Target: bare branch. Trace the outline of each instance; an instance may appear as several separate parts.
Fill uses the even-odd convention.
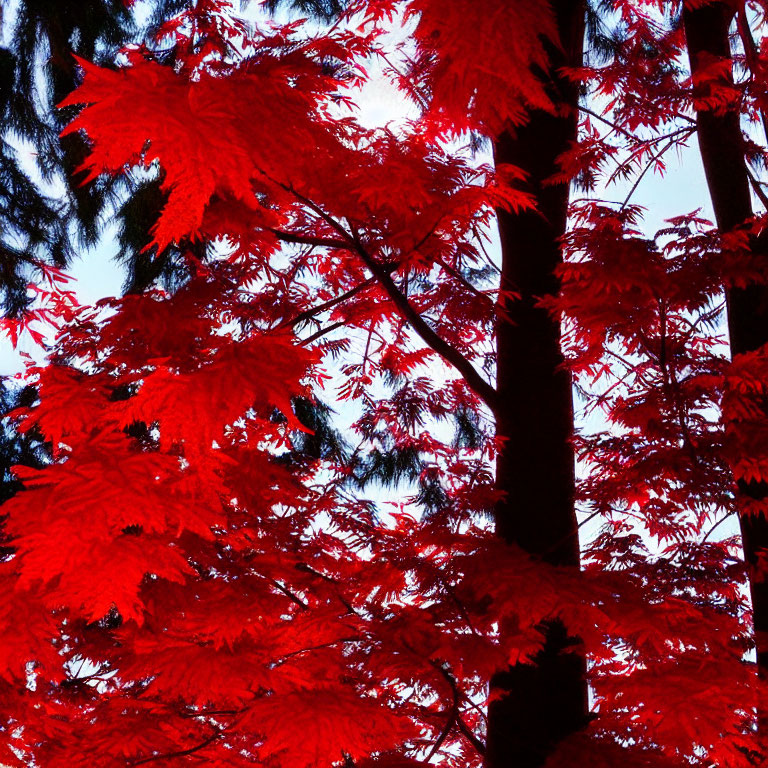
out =
[[[439,735],[426,757],[424,762],[429,763],[434,755],[438,752],[453,728],[456,724],[459,713],[459,696],[458,687],[452,686],[453,700],[451,707],[448,714],[448,718]]]

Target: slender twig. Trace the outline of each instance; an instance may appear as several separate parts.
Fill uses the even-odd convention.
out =
[[[363,375],[365,372],[366,366],[368,362],[371,341],[373,336],[374,324],[372,320],[369,326],[364,354],[362,362],[362,368],[361,368]]]
[[[457,280],[465,287],[479,297],[487,301],[492,303],[492,300],[487,293],[479,289],[462,276],[461,273],[449,264],[439,257],[433,256],[433,261],[446,271],[446,272]]]
[[[485,756],[486,752],[486,746],[474,733],[459,714],[456,719],[458,728],[471,744],[474,748],[481,756]]]
[[[365,288],[370,286],[374,282],[374,278],[369,278],[343,293],[316,306],[303,311],[291,319],[284,320],[276,327],[279,329],[290,327],[294,327],[315,317],[316,315],[328,310],[354,296]]]
[[[301,608],[306,611],[309,607],[308,604],[300,598],[287,587],[275,579],[264,575],[255,571],[252,572],[259,577],[264,579]]]
[[[626,197],[622,203],[619,210],[623,211],[629,203],[636,190],[648,171],[658,160],[665,153],[673,146],[677,143],[677,136],[682,133],[694,133],[694,128],[680,130],[672,134],[669,142],[653,155],[635,181],[629,191]]]
[[[490,267],[503,278],[501,269],[494,263],[487,250],[483,242],[483,239],[476,224],[473,224],[472,229],[474,237],[475,237],[489,267]]]
[[[456,723],[458,711],[458,702],[454,699],[453,705],[449,711],[449,716],[443,728],[424,761],[425,763],[429,763],[434,755],[437,753],[452,729]]]
[[[744,167],[751,185],[755,193],[768,212],[768,199],[760,184],[751,171],[747,163],[745,161]]]
[[[453,601],[457,607],[460,615],[465,622],[472,633],[476,635],[480,634],[473,624],[464,604],[461,601],[456,594],[452,586],[438,571],[436,574],[438,579],[449,596]]]
[[[390,276],[373,258],[362,245],[359,238],[355,237],[358,254],[367,267],[378,280],[403,317],[426,343],[462,374],[468,386],[494,411],[498,409],[497,392],[477,371],[471,362],[433,330],[399,290]]]
[[[275,668],[285,663],[290,659],[303,654],[318,650],[321,650],[334,647],[340,644],[358,642],[364,639],[360,637],[351,637],[347,638],[340,638],[336,640],[296,650],[285,654],[273,663],[269,668]]]
[[[267,231],[275,235],[280,241],[297,244],[303,244],[317,247],[338,248],[348,248],[348,243],[340,239],[319,237],[297,233],[289,232],[268,227],[262,227]]]
[[[134,761],[129,765],[135,766],[155,761],[187,756],[191,755],[205,748],[218,739],[224,734],[224,729],[217,731],[204,741],[190,748],[173,752],[155,755]]]
[[[452,695],[453,701],[448,714],[448,718],[439,735],[426,757],[424,762],[429,763],[434,755],[436,754],[456,724],[459,713],[460,695],[458,687],[451,679],[452,675],[445,670],[441,664],[432,661],[432,666],[442,671],[444,678],[447,674],[447,678],[451,683]]]
[[[304,563],[297,563],[294,567],[298,570],[311,574],[333,585],[338,599],[350,614],[360,617],[360,613],[355,608],[344,596],[341,592],[341,588],[338,580],[319,571]]]
[[[482,718],[485,723],[488,719],[487,712],[479,704],[473,701],[466,695],[464,697],[464,701],[467,706],[467,710],[472,709]],[[483,747],[484,750],[484,744]]]
[[[429,107],[428,100],[417,90],[413,86],[413,78],[409,78],[395,65],[391,62],[389,58],[382,49],[377,49],[376,54],[382,58],[401,79],[408,81],[410,85],[409,92],[413,94],[414,98],[425,111],[428,111]]]
[[[470,704],[474,704],[467,697],[463,695],[458,686],[456,679],[449,669],[444,664],[430,659],[430,665],[438,671],[450,685],[455,705],[455,711],[454,722],[462,733],[468,740],[480,755],[485,755],[486,751],[486,746],[472,731],[461,718],[459,710],[459,704],[462,698],[466,699]]]
[[[586,518],[576,525],[574,529],[551,544],[539,557],[543,557],[553,552],[573,538],[578,536],[580,529],[596,517],[602,514],[602,510],[597,510],[591,514]]]
[[[698,466],[699,462],[696,447],[690,432],[686,417],[686,412],[682,400],[677,376],[670,363],[667,342],[669,322],[665,301],[661,297],[657,297],[660,324],[659,351],[656,359],[664,384],[664,390],[672,402],[683,442],[689,454],[693,466]],[[638,333],[649,355],[652,347],[648,340]]]
[[[327,334],[345,325],[345,321],[338,321],[325,328],[322,328],[317,331],[308,337],[299,342],[299,346],[307,346]]]
[[[760,56],[753,36],[750,27],[744,6],[740,5],[737,15],[737,27],[740,38],[741,38],[750,72],[750,80],[754,81],[758,74],[758,70],[760,66]],[[768,141],[768,117],[762,103],[759,109],[765,137]]]
[[[736,509],[729,512],[712,526],[710,528],[704,536],[699,543],[704,544],[712,533],[723,523],[730,519],[732,517],[737,514]]]
[[[605,124],[632,141],[640,141],[639,139],[628,131],[617,124],[594,111],[582,105],[578,106],[579,111],[588,114]]]
[[[180,716],[187,718],[199,718],[221,716],[227,715],[228,716],[233,716],[241,714],[245,711],[244,709],[228,710],[217,710],[212,710],[191,711],[183,712],[179,712]]]

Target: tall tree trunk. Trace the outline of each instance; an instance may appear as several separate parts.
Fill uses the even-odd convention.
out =
[[[559,321],[537,303],[539,298],[558,294],[560,286],[554,271],[562,259],[559,239],[567,228],[568,184],[547,185],[545,181],[558,171],[557,158],[577,137],[578,87],[558,74],[560,67],[581,65],[585,10],[582,0],[558,0],[554,4],[562,47],[551,51],[551,97],[560,106],[557,114],[535,112],[526,126],[500,134],[495,143],[496,163],[509,163],[525,171],[539,207],[538,212],[498,212],[502,251],[502,286],[517,291],[521,298],[507,305],[507,320],[500,321],[497,333],[497,384],[500,406],[497,413],[497,433],[507,439],[497,461],[497,488],[505,493],[495,512],[496,535],[553,565],[579,567],[578,527],[574,507],[574,456],[570,441],[573,430],[572,381],[562,365]],[[584,656],[572,650],[577,642],[560,621],[543,624],[544,646],[533,665],[518,664],[497,674],[490,684],[496,699],[490,704],[486,768],[532,768],[542,765],[562,740],[585,726],[588,712]]]
[[[699,147],[717,224],[720,230],[726,232],[741,224],[753,215],[738,108],[722,113],[696,107],[696,114]],[[768,553],[768,522],[765,517],[742,514],[740,520],[744,554],[750,573],[750,585],[757,649],[758,674],[763,681],[768,681],[768,582],[758,565],[760,556]],[[691,69],[694,77],[715,57],[722,59],[731,58],[728,31],[735,12],[733,3],[724,1],[694,9],[685,7],[683,16]],[[731,289],[727,295],[729,336],[733,355],[753,351],[768,343],[768,288],[763,285],[752,285],[745,288]],[[764,482],[740,482],[739,495],[743,500],[765,499],[768,495],[768,485]],[[754,249],[768,256],[768,245],[761,236],[751,244]],[[694,97],[706,96],[706,84],[694,91]],[[761,730],[768,728],[767,713],[761,713]]]

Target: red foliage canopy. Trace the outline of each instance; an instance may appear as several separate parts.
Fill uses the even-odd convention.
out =
[[[486,518],[495,501],[493,459],[504,443],[492,434],[494,322],[516,286],[494,284],[482,242],[496,209],[534,209],[518,169],[487,166],[443,139],[473,128],[493,132],[525,123],[531,110],[557,111],[541,76],[557,37],[551,9],[531,2],[360,2],[326,34],[296,24],[253,31],[231,18],[225,0],[204,0],[162,31],[176,46],[175,67],[160,64],[149,49],[130,50],[117,70],[80,62],[85,82],[64,104],[85,106],[66,131],[85,131],[91,143],[88,174],[159,173],[168,199],[152,233],[159,250],[174,241],[186,252],[187,282],[173,293],[153,290],[80,308],[56,304],[62,327],[48,365],[28,371],[40,402],[13,415],[21,429],[38,429],[52,445],[52,461],[40,470],[18,469],[26,489],[2,507],[10,555],[0,565],[0,676],[3,694],[0,761],[17,766],[133,766],[162,761],[215,766],[410,766],[433,760],[461,767],[482,762],[487,681],[508,664],[529,663],[542,647],[541,622],[560,617],[588,655],[597,715],[588,731],[567,741],[548,765],[748,765],[757,752],[752,719],[765,694],[743,656],[752,643],[736,541],[711,537],[712,525],[734,510],[733,478],[766,479],[765,424],[753,401],[765,397],[765,352],[728,363],[715,321],[722,287],[766,278],[745,250],[746,234],[719,235],[694,216],[676,218],[654,241],[640,234],[636,207],[589,200],[575,205],[560,275],[564,291],[548,308],[563,317],[568,364],[591,409],[602,409],[610,426],[574,439],[586,475],[579,488],[579,509],[604,523],[588,537],[583,569],[557,568],[496,540]],[[628,177],[661,160],[662,133],[691,106],[690,87],[672,68],[681,37],[654,20],[652,3],[615,3],[630,30],[608,65],[571,73],[613,100],[603,117],[583,121],[582,140],[563,159],[563,176],[595,181],[613,156]],[[367,79],[361,62],[381,51],[384,22],[398,12],[411,19],[417,54],[399,88],[425,101],[421,118],[394,128],[366,129],[353,118],[352,90]],[[324,448],[320,402],[336,365],[345,379],[338,392],[360,444],[353,450]],[[383,513],[354,487],[370,480],[410,481],[417,492],[395,512]]]

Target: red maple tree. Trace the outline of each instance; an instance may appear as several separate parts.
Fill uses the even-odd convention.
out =
[[[692,133],[690,109],[722,111],[733,81],[706,104],[675,67],[685,43],[682,27],[662,24],[659,3],[615,2],[623,29],[605,66],[575,57],[563,37],[569,23],[580,46],[582,5],[376,0],[352,5],[342,20],[321,33],[300,23],[252,28],[237,20],[226,0],[200,0],[161,31],[175,48],[170,67],[146,49],[127,49],[124,66],[110,70],[81,61],[84,83],[63,105],[85,105],[66,131],[84,131],[90,141],[89,174],[160,173],[167,200],[152,232],[153,245],[186,244],[186,281],[173,293],[153,289],[79,309],[54,284],[49,296],[62,327],[47,365],[27,372],[40,401],[14,414],[21,430],[37,427],[52,445],[52,462],[41,470],[18,470],[26,489],[2,507],[9,556],[0,564],[3,708],[1,759],[9,765],[122,767],[147,764],[318,766],[508,765],[751,765],[763,759],[756,719],[765,693],[745,655],[754,644],[737,541],[713,536],[714,527],[735,510],[734,480],[763,482],[764,355],[758,348],[729,364],[718,323],[723,293],[765,282],[764,256],[753,244],[760,225],[745,217],[716,231],[694,214],[679,215],[652,239],[641,233],[637,206],[588,198],[573,202],[566,235],[567,183],[575,178],[590,192],[612,158],[616,176],[637,179]],[[366,81],[365,60],[385,56],[386,26],[401,12],[411,20],[413,49],[391,76],[424,107],[418,118],[396,127],[368,129],[354,119],[354,92]],[[353,419],[354,450],[323,444],[322,400],[333,385],[332,366],[344,377],[337,398]],[[390,513],[365,500],[360,485],[376,480],[413,483],[412,497]],[[538,461],[551,410],[559,467],[537,466],[526,497],[515,496],[527,451]],[[609,426],[570,439],[570,380]],[[497,164],[483,164],[452,141],[470,130],[493,137]],[[505,255],[500,274],[483,250],[483,238],[498,212]],[[587,108],[577,129],[578,82],[612,100],[601,115]],[[579,554],[577,509],[602,523]],[[556,140],[548,157],[527,158],[522,148]],[[574,451],[586,470],[572,500]],[[749,72],[760,81],[760,51],[754,50]],[[524,420],[519,404],[542,409]]]

